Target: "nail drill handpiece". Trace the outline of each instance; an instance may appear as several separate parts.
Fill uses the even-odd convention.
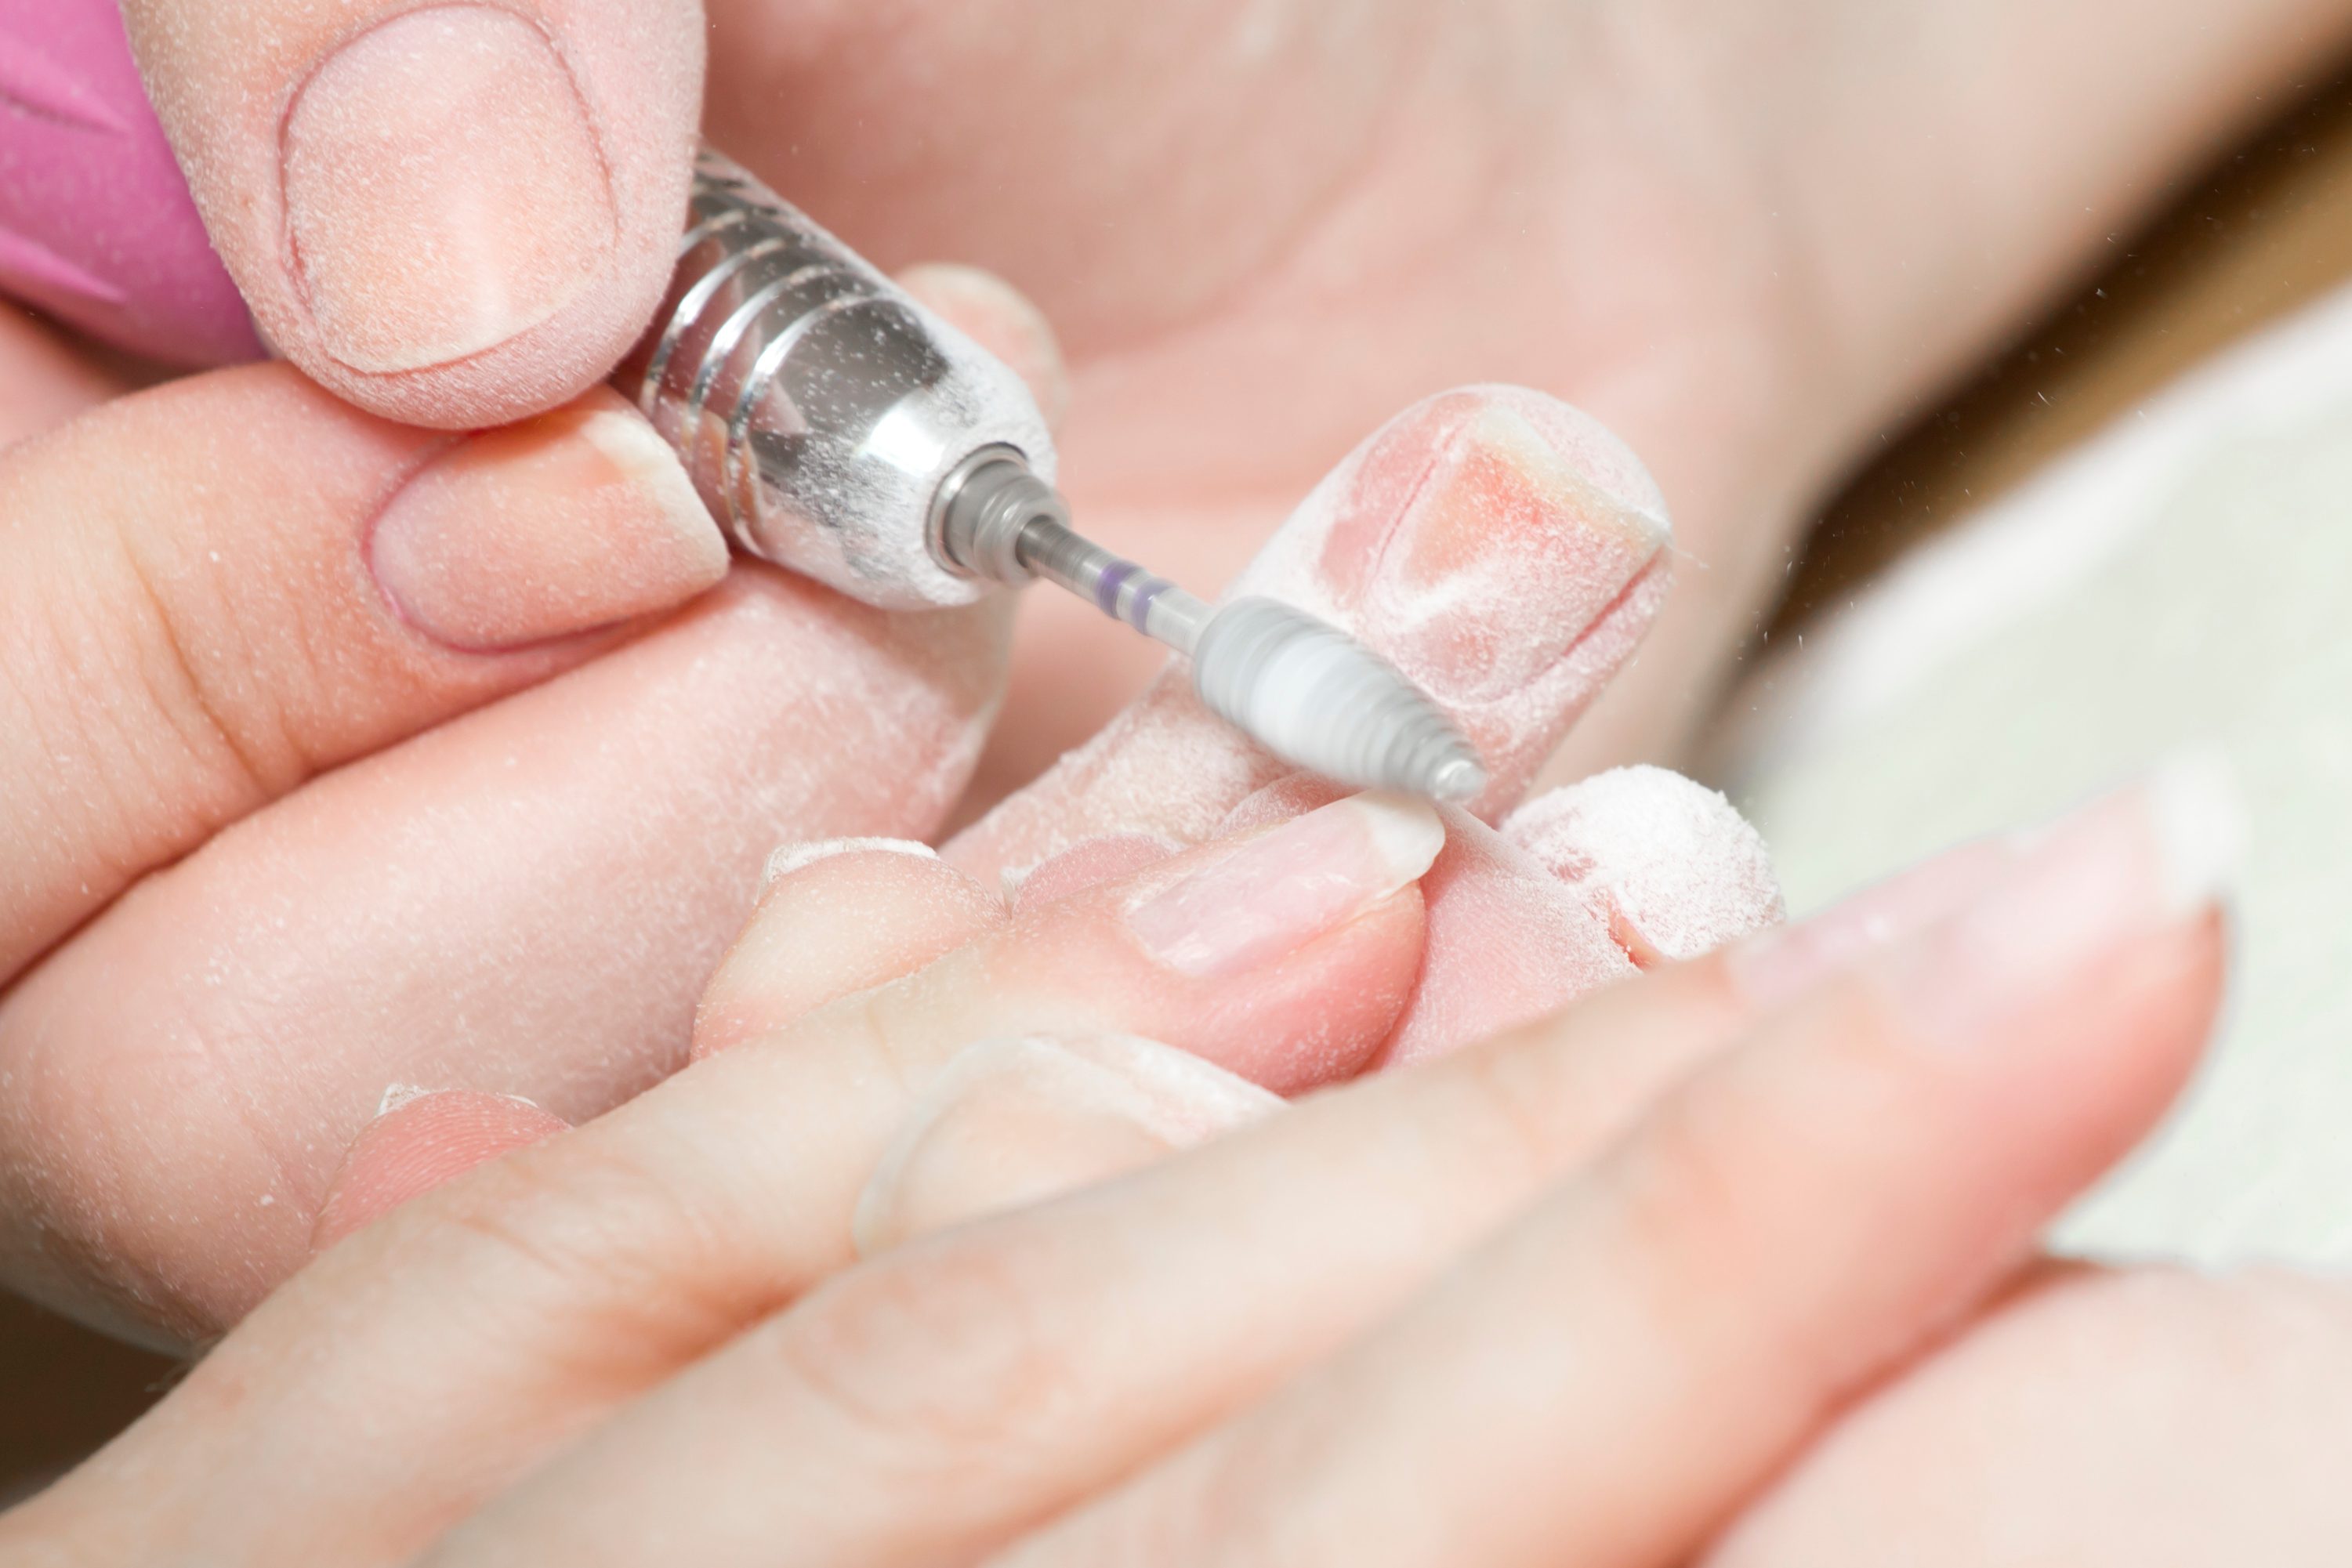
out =
[[[679,453],[713,514],[745,549],[886,608],[971,603],[994,587],[1045,579],[1191,659],[1194,688],[1208,706],[1281,758],[1349,785],[1467,800],[1487,782],[1475,751],[1429,698],[1380,657],[1335,628],[1271,599],[1246,598],[1215,608],[1077,535],[1052,483],[1054,447],[1039,411],[1017,376],[735,164],[707,151],[698,162],[679,264],[656,323],[614,378]]]

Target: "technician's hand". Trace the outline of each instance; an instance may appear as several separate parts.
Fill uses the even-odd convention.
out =
[[[2042,841],[1965,851],[1812,925],[1632,982],[1518,1033],[1285,1109],[1194,1057],[1133,1036],[1357,1048],[1417,960],[1435,821],[1424,808],[1357,799],[1042,904],[973,936],[911,978],[854,992],[708,1059],[603,1120],[514,1152],[385,1215],[382,1187],[353,1203],[352,1233],[228,1336],[151,1416],[82,1470],[0,1525],[9,1548],[94,1564],[174,1557],[262,1563],[612,1562],[804,1563],[1343,1561],[1371,1563],[1683,1563],[1842,1408],[2003,1287],[2050,1213],[2141,1136],[2192,1067],[2218,998],[2221,951],[2196,799],[2169,787],[2103,801]],[[889,923],[831,899],[835,940],[803,951],[810,996],[838,991],[901,939]],[[1223,1137],[1067,1200],[975,1217],[1216,1133]],[[1030,1150],[1079,1155],[1042,1182]]]

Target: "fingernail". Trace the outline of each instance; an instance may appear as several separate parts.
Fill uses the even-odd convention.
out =
[[[1181,972],[1202,977],[1236,973],[1273,961],[1342,925],[1422,877],[1444,845],[1444,827],[1427,802],[1399,796],[1366,793],[1336,802],[1244,842],[1226,856],[1129,908],[1128,925],[1156,960]]]
[[[1128,1036],[1034,1038],[985,1041],[964,1050],[927,1085],[904,1120],[860,1197],[853,1220],[853,1239],[865,1256],[962,1220],[1037,1201],[1132,1170],[1177,1150],[1196,1145],[1280,1108],[1280,1098],[1184,1051]]]
[[[525,18],[496,6],[464,5],[410,11],[359,35],[321,65],[304,86],[287,117],[280,151],[291,260],[327,351],[355,371],[387,374],[447,362],[492,347],[555,315],[587,284],[615,241],[617,215],[604,157],[574,78],[547,35]]]
[[[2231,777],[2217,760],[2200,758],[2169,763],[2143,784],[2090,808],[2025,844],[2004,872],[1893,963],[1892,994],[1924,1032],[1959,1041],[1970,1040],[2125,943],[2217,908],[2234,881],[2242,842],[2242,819]]]
[[[935,849],[918,841],[873,837],[849,837],[783,845],[773,852],[764,864],[760,889],[763,896],[776,883],[810,865],[847,854],[864,852],[893,853],[926,860],[939,859]]]
[[[1813,919],[1745,942],[1725,956],[1733,982],[1759,1007],[1778,1007],[1883,955],[1925,942],[1924,949],[1896,960],[1904,988],[1924,1010],[1949,1012],[1970,998],[2001,1009],[2131,936],[2209,907],[2227,890],[2237,864],[2241,816],[2226,765],[2192,756],[2167,763],[2142,783],[2093,803],[2045,830],[1968,844],[1854,896]]]
[[[510,648],[586,631],[674,605],[719,581],[728,568],[726,546],[673,454],[642,420],[615,407],[572,406],[465,441],[410,479],[380,514],[368,544],[368,559],[380,586],[407,623],[440,643],[470,652]]]
[[[1556,664],[1660,552],[1670,537],[1664,511],[1651,492],[1638,501],[1610,487],[1648,481],[1617,437],[1574,409],[1528,394],[1507,399],[1499,391],[1475,394],[1486,400],[1452,434],[1421,479],[1396,526],[1363,608],[1364,628],[1376,643],[1441,699],[1475,706],[1518,693]]]
[[[2003,874],[2016,851],[2011,840],[1986,840],[1960,846],[1874,885],[1801,922],[1772,929],[1730,948],[1723,959],[1732,982],[1756,1007],[1780,1008],[1920,932],[1956,910]]]

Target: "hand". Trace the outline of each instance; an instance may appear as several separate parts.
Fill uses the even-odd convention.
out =
[[[1581,733],[1558,778],[1674,750],[1713,700],[1725,664],[1779,583],[1799,517],[1885,420],[1910,407],[2159,197],[2172,174],[2347,34],[2346,0],[2250,0],[2222,7],[2116,0],[1702,5],[1632,0],[1254,6],[1195,0],[1115,13],[1075,0],[893,5],[710,0],[706,110],[702,10],[688,0],[583,0],[421,10],[380,0],[127,0],[131,37],[216,242],[272,340],[324,384],[394,417],[457,426],[497,422],[576,394],[617,359],[660,295],[698,110],[714,141],[889,265],[949,256],[994,268],[1040,302],[1066,339],[1076,375],[1065,474],[1090,531],[1205,590],[1237,570],[1309,482],[1379,417],[1448,384],[1507,380],[1586,406],[1646,454],[1672,502],[1693,570],[1642,665]],[[1043,601],[1024,626],[1010,706],[982,779],[998,795],[1092,733],[1156,667],[1149,650],[1104,639],[1081,605]]]
[[[2047,1268],[1898,1381],[1869,1396],[1769,1491],[1708,1558],[1705,1568],[1838,1568],[1897,1561],[1920,1568],[2016,1568],[2052,1563],[2087,1568],[2224,1568],[2242,1563],[2317,1568],[2341,1561],[2352,1518],[2336,1460],[2352,1428],[2352,1296],[2341,1281],[2273,1274],[2195,1275],[2162,1269]]]
[[[125,1333],[183,1344],[217,1333],[306,1259],[339,1163],[387,1097],[415,1087],[523,1097],[564,1121],[597,1115],[684,1061],[693,1005],[777,840],[932,830],[971,760],[995,676],[1001,624],[986,616],[881,617],[750,567],[680,620],[404,746],[391,741],[605,645],[537,644],[556,624],[531,621],[532,646],[499,663],[415,636],[367,578],[367,526],[408,454],[440,453],[443,440],[356,415],[275,367],[185,382],[128,399],[0,460],[27,486],[16,506],[21,629],[48,626],[67,601],[87,617],[89,669],[141,671],[146,649],[188,647],[200,677],[180,707],[136,705],[138,684],[64,685],[51,642],[19,640],[10,670],[37,716],[11,732],[76,738],[12,770],[14,983],[1,1002],[0,1263],[18,1288]],[[1496,813],[1633,648],[1664,591],[1656,521],[1612,496],[1649,494],[1638,465],[1589,420],[1530,393],[1444,399],[1395,425],[1286,532],[1264,566],[1266,583],[1323,604],[1446,696],[1496,768]],[[1679,785],[1664,818],[1622,780],[1538,813],[1522,852],[1465,819],[1435,901],[1437,960],[1384,1050],[1399,1059],[1475,1038],[1654,959],[1695,951],[1777,915],[1760,850],[1718,800]],[[1279,772],[1170,684],[1093,751],[973,834],[955,853],[991,879],[1113,825],[1166,850],[1206,836]],[[539,463],[499,468],[471,455],[528,450],[525,429],[460,446],[461,470],[506,476],[478,497],[436,486],[446,549],[484,549],[468,521],[573,516]],[[1449,591],[1517,571],[1559,631],[1537,651],[1496,643],[1480,597]],[[1684,854],[1641,862],[1623,849],[1628,823],[1665,821],[1728,855],[1693,892]],[[159,565],[103,592],[71,553],[125,528]],[[530,611],[535,601],[481,596],[454,567],[418,574],[457,614]],[[74,721],[150,714],[139,744],[81,740]],[[487,568],[502,594],[553,568],[499,556]],[[579,612],[570,583],[628,580],[592,555],[550,597]],[[130,823],[87,802],[117,795],[169,803]],[[215,716],[243,727],[192,758],[184,737]],[[150,584],[173,591],[169,642],[143,614]],[[436,703],[413,695],[420,658],[449,691]],[[235,475],[165,510],[190,475]],[[1433,620],[1396,612],[1405,591],[1446,608]],[[1308,804],[1293,785],[1257,802],[1261,813]],[[677,492],[677,468],[654,449],[647,470]],[[1492,959],[1516,954],[1521,978],[1496,985]],[[514,537],[562,547],[579,524]],[[316,713],[342,725],[323,738],[295,722]],[[267,684],[316,674],[324,695]],[[1392,478],[1410,471],[1433,481],[1405,497]],[[310,503],[331,476],[339,506]]]
[[[528,1093],[577,1117],[605,1108],[683,1061],[695,997],[751,902],[761,858],[780,836],[936,831],[966,779],[1002,679],[1005,607],[926,618],[880,615],[761,567],[729,571],[726,548],[668,449],[609,391],[492,433],[456,437],[363,415],[279,364],[200,376],[121,397],[98,367],[20,331],[11,384],[53,412],[81,398],[99,402],[55,434],[0,452],[0,1281],[121,1333],[177,1345],[213,1336],[305,1259],[320,1198],[342,1151],[394,1085],[418,1082]],[[910,280],[980,335],[1001,329],[1003,286],[937,270]]]
[[[1131,1034],[1360,1046],[1420,957],[1418,868],[1438,847],[1427,809],[1355,800],[1019,912],[908,978],[858,991],[711,1057],[610,1115],[479,1167],[351,1235],[261,1308],[115,1447],[0,1525],[16,1550],[95,1563],[182,1555],[263,1563],[580,1562],[809,1561],[1171,1562],[1339,1557],[1359,1563],[1682,1563],[1840,1408],[2010,1277],[2051,1211],[2138,1139],[2190,1071],[2219,995],[2221,941],[2192,810],[2169,789],[2111,799],[2041,841],[1965,852],[1811,926],[1642,978],[1475,1050],[1277,1110],[1244,1083]],[[857,978],[901,934],[864,917],[802,975],[814,997]],[[1067,1200],[975,1218],[1221,1130],[1224,1137]],[[1259,925],[1265,877],[1328,891]],[[902,868],[950,888],[948,867],[901,854]],[[1032,1149],[1075,1155],[1041,1183]]]

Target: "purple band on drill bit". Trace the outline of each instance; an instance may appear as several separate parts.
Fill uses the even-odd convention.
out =
[[[1133,563],[1121,560],[1105,570],[1098,580],[1096,594],[1098,607],[1104,614],[1115,619],[1118,618],[1118,602],[1120,590],[1129,578],[1141,570]]]
[[[1160,593],[1172,586],[1168,581],[1155,577],[1140,587],[1134,596],[1127,618],[1128,622],[1139,632],[1148,632],[1147,622],[1150,606]]]

